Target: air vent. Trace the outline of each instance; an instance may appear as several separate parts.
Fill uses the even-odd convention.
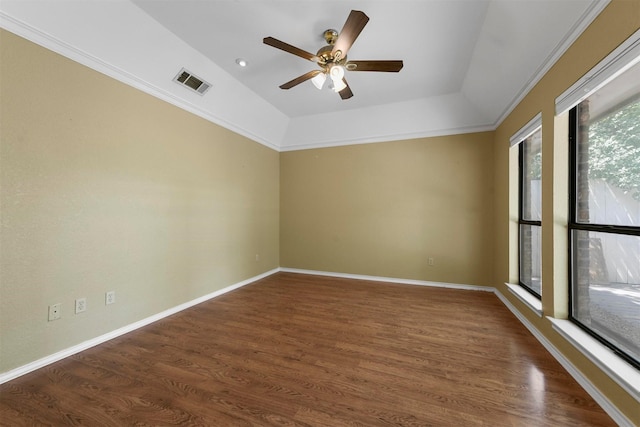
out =
[[[173,80],[179,84],[184,86],[202,95],[211,87],[211,84],[206,82],[202,79],[194,75],[190,72],[183,68],[176,76]]]

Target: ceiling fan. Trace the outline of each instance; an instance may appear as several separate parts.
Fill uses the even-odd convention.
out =
[[[263,38],[263,43],[316,63],[320,68],[306,73],[290,81],[279,86],[282,89],[289,89],[310,79],[318,89],[322,89],[328,75],[330,79],[330,88],[339,93],[343,100],[351,98],[353,94],[344,76],[346,71],[399,72],[403,66],[403,60],[347,60],[347,54],[350,48],[369,20],[366,14],[361,11],[352,10],[349,15],[340,33],[330,28],[324,32],[323,36],[328,44],[318,50],[315,55],[291,45],[271,37]]]

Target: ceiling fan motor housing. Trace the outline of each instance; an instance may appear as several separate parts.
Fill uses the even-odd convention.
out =
[[[347,56],[341,57],[340,56],[336,57],[332,52],[334,45],[330,44],[319,49],[316,55],[319,59],[317,63],[320,67],[324,69],[329,68],[333,65],[341,65],[345,63],[347,59]]]

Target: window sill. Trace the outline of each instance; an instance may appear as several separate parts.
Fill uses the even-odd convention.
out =
[[[555,330],[581,352],[590,360],[606,373],[619,385],[638,401],[640,401],[640,371],[636,369],[615,354],[615,353],[568,320],[558,319],[547,317]]]
[[[534,312],[537,316],[542,317],[543,314],[541,301],[522,288],[521,286],[508,283],[505,283],[510,292],[515,295],[518,299]]]

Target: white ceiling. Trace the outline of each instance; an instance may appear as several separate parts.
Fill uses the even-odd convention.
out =
[[[404,1],[222,0],[54,0],[27,1],[5,0],[0,4],[1,26],[73,59],[278,150],[285,150],[399,139],[494,129],[604,7],[609,0],[440,0]],[[309,81],[286,91],[277,86],[317,67],[313,63],[261,43],[269,35],[314,54],[324,43],[322,32],[330,27],[340,31],[351,9],[364,11],[371,19],[350,50],[349,59],[402,59],[405,67],[398,73],[346,72],[354,97],[345,101],[328,89],[319,92]],[[203,97],[171,82],[182,66],[214,85]],[[242,69],[234,61],[241,56],[250,64]]]

